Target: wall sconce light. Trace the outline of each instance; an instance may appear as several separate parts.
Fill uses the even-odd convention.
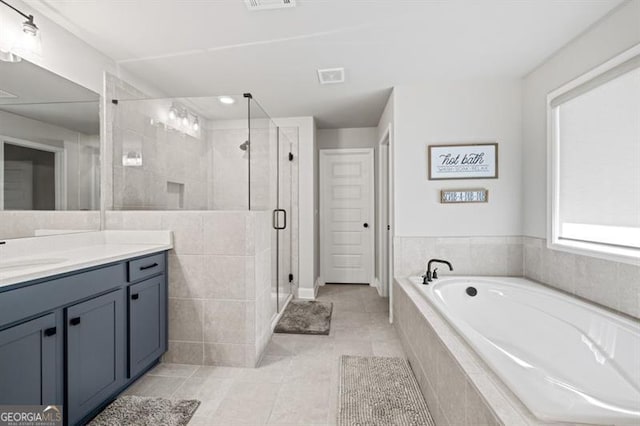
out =
[[[13,31],[4,24],[3,32],[0,36],[0,39],[5,39],[0,41],[0,60],[8,62],[19,62],[23,56],[30,58],[40,58],[42,49],[39,29],[34,21],[34,16],[23,12],[8,3],[4,0],[0,0],[0,2],[26,19],[22,24],[22,32]]]

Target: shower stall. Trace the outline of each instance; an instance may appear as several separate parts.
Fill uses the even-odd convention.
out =
[[[171,229],[175,233],[175,254],[170,256],[169,361],[191,363],[189,344],[203,344],[203,364],[251,365],[258,361],[270,335],[272,323],[294,293],[298,267],[298,171],[297,166],[298,128],[280,128],[250,93],[236,95],[177,98],[122,98],[110,100],[112,153],[111,200],[107,200],[107,227],[124,228],[128,218],[135,218],[138,227]],[[221,360],[225,354],[251,342],[255,350],[245,347],[244,363]],[[220,321],[236,321],[237,333],[218,327]],[[241,229],[235,235],[230,229]]]

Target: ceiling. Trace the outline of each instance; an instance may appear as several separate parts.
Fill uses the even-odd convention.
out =
[[[296,8],[265,11],[248,11],[243,0],[33,0],[28,3],[117,61],[120,66],[161,89],[169,96],[195,96],[251,92],[272,116],[316,116],[320,128],[376,126],[392,86],[418,84],[428,79],[459,79],[492,76],[521,77],[622,2],[618,0],[481,0],[299,0]],[[346,83],[319,86],[316,69],[345,67]]]
[[[0,90],[10,93],[16,97],[0,97],[0,110],[62,127],[71,130],[91,135],[99,133],[99,95],[96,93],[27,61],[23,60],[16,63],[0,62]]]

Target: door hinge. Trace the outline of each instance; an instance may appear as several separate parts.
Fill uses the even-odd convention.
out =
[[[288,276],[289,283],[293,282],[294,277],[293,274],[290,273]]]
[[[288,157],[289,161],[293,161],[294,157],[293,153],[290,152],[288,155]]]

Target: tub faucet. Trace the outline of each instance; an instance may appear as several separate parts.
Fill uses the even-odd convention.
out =
[[[427,266],[427,270],[423,278],[423,284],[427,284],[438,278],[437,273],[437,267],[432,272],[431,267],[432,263],[439,263],[446,264],[449,268],[450,271],[454,271],[451,263],[445,260],[435,259],[429,259]]]

